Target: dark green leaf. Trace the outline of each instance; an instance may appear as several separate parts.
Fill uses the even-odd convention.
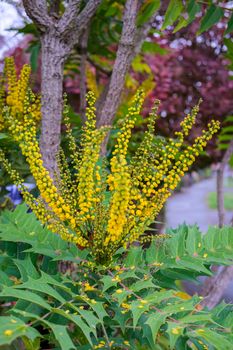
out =
[[[14,340],[18,338],[18,337],[25,336],[30,339],[33,340],[38,337],[41,337],[40,333],[35,329],[27,325],[21,320],[20,319],[13,316],[7,317],[9,316],[0,316],[0,346],[2,345],[11,344]]]
[[[167,28],[167,27],[171,25],[177,20],[183,9],[183,5],[182,0],[171,0],[169,3],[169,5],[165,14],[165,17],[164,22],[161,29],[163,30]]]
[[[30,64],[33,72],[36,72],[38,65],[39,56],[40,52],[41,46],[39,42],[37,42],[33,45],[31,45],[31,47],[29,49],[31,55],[30,58]]]
[[[146,324],[150,327],[152,334],[152,338],[153,336],[154,343],[156,343],[156,339],[158,332],[160,328],[165,322],[167,315],[163,313],[155,313],[151,315],[150,314],[145,324]]]
[[[211,318],[211,315],[206,313],[207,314],[191,314],[184,317],[178,320],[181,322],[185,324],[186,323],[190,324],[191,323],[207,322],[213,322]]]
[[[193,21],[195,18],[196,14],[200,11],[201,7],[202,6],[195,1],[197,0],[189,0],[188,3],[187,7],[187,11],[189,16],[189,23]]]
[[[186,248],[190,256],[197,256],[199,251],[201,247],[201,234],[197,227],[195,226],[188,228],[188,232],[186,242]]]
[[[198,330],[188,333],[188,335],[202,339],[206,340],[209,344],[211,346],[218,350],[232,350],[232,343],[231,343],[225,338],[223,334],[220,334],[207,328],[203,329],[203,328],[198,329]]]
[[[223,9],[213,4],[208,8],[208,9],[204,17],[201,22],[200,28],[198,32],[198,34],[200,34],[206,31],[219,21],[224,14],[224,13]]]
[[[34,278],[38,278],[39,276],[39,274],[32,262],[29,254],[27,254],[24,260],[16,259],[13,260],[15,264],[18,268],[20,272],[21,276],[21,278],[23,281],[27,281],[30,277]]]
[[[153,284],[152,279],[149,279],[145,280],[141,280],[136,282],[130,286],[130,288],[132,291],[137,292],[141,291],[143,289],[155,288],[156,287],[154,283]]]
[[[11,297],[18,300],[19,299],[25,300],[39,305],[39,306],[43,307],[48,310],[52,309],[51,308],[50,306],[43,298],[36,294],[29,291],[23,291],[15,289],[12,287],[4,287],[0,293],[0,297]]]
[[[137,325],[139,319],[144,312],[149,310],[149,304],[143,304],[138,300],[134,301],[131,304],[130,310],[131,310],[133,317],[133,324],[134,330]]]
[[[162,55],[164,55],[168,53],[168,50],[162,47],[157,43],[148,41],[145,41],[142,45],[142,52],[149,53],[154,53]]]
[[[160,5],[160,0],[147,0],[143,7],[142,6],[141,12],[138,17],[137,21],[137,25],[141,26],[143,24],[148,21],[153,14],[159,9]]]
[[[233,30],[233,12],[228,22],[228,24],[225,34],[228,34],[232,32]]]
[[[69,314],[71,313],[66,313],[64,310],[60,309],[57,308],[56,310],[54,307],[53,312],[58,314],[62,316],[72,322],[77,326],[79,327],[82,332],[85,336],[89,343],[92,345],[91,335],[92,333],[95,337],[96,336],[96,332],[95,327],[90,327],[79,315]]]
[[[117,282],[112,280],[114,279],[114,277],[108,276],[104,276],[101,280],[101,281],[104,285],[102,291],[103,289],[103,292],[107,291],[108,289],[112,287],[116,287],[117,286]]]
[[[136,266],[139,266],[142,261],[142,256],[143,250],[142,252],[142,247],[132,247],[129,251],[127,256],[125,260],[125,266],[133,268]]]
[[[175,27],[173,31],[173,33],[175,33],[179,31],[181,29],[187,26],[189,23],[188,19],[187,19],[182,16],[181,17],[179,21]]]
[[[67,331],[66,326],[56,324],[46,321],[43,322],[46,323],[52,331],[56,340],[57,340],[62,350],[75,350],[76,348]]]
[[[181,324],[179,322],[179,324],[172,322],[167,322],[168,328],[167,326],[167,331],[166,331],[169,335],[169,339],[170,349],[174,349],[174,347],[178,339],[183,333],[183,329]]]
[[[29,278],[27,282],[23,283],[24,284],[17,285],[13,288],[18,289],[28,289],[33,291],[37,291],[45,294],[57,300],[62,303],[65,303],[66,300],[53,288],[49,285],[44,283],[42,283],[40,279],[36,280]]]

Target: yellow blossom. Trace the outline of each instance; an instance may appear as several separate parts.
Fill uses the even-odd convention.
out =
[[[185,146],[185,139],[189,134],[195,122],[199,107],[198,105],[181,122],[179,131],[175,132],[173,138],[159,140],[154,143],[155,129],[155,124],[158,118],[157,111],[160,102],[156,100],[148,119],[148,129],[145,133],[144,138],[129,163],[127,154],[129,143],[133,128],[142,108],[144,94],[140,89],[135,95],[122,122],[110,163],[100,156],[101,145],[110,127],[96,128],[96,120],[95,97],[91,91],[87,95],[86,121],[82,129],[82,135],[78,143],[73,135],[69,117],[69,110],[65,97],[64,106],[64,119],[67,141],[70,153],[68,159],[62,148],[57,156],[59,175],[56,180],[50,176],[49,172],[44,166],[38,140],[39,122],[41,118],[41,108],[40,97],[33,93],[29,85],[31,67],[24,65],[19,76],[17,76],[13,58],[7,58],[5,62],[4,74],[0,81],[0,130],[6,130],[18,144],[29,166],[38,188],[40,195],[37,199],[24,187],[23,180],[5,157],[3,150],[0,150],[0,159],[6,171],[10,174],[12,182],[18,186],[26,202],[33,211],[42,224],[47,224],[48,229],[58,234],[65,240],[72,242],[82,249],[88,247],[99,262],[105,263],[110,261],[115,251],[121,246],[126,247],[133,242],[139,240],[145,241],[145,232],[162,208],[164,204],[197,157],[203,150],[207,143],[219,129],[219,121],[211,121],[201,135],[197,137],[191,146]],[[83,288],[87,291],[91,291],[95,288],[86,283]],[[115,276],[112,282],[120,282],[120,276]],[[154,266],[161,267],[162,263],[155,263]],[[120,288],[116,293],[123,293]],[[208,257],[205,252],[203,258]]]
[[[13,333],[13,331],[9,329],[8,329],[4,331],[4,335],[9,336],[11,336]]]

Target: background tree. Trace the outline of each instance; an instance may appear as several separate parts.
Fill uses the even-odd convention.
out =
[[[63,75],[64,63],[73,48],[79,41],[80,37],[94,14],[101,0],[91,0],[80,10],[81,0],[72,0],[68,2],[62,14],[60,13],[61,1],[51,1],[49,5],[43,0],[23,0],[24,7],[27,14],[34,22],[40,34],[41,50],[41,80],[42,110],[41,149],[44,163],[52,176],[58,171],[56,164],[56,155],[58,151],[60,142],[60,134],[63,103]]]
[[[118,41],[117,50],[106,50],[112,54],[109,61],[110,67],[107,73],[109,78],[97,104],[98,110],[98,125],[111,124],[114,116],[118,108],[126,76],[135,55],[140,52],[141,47],[153,25],[158,32],[155,24],[155,13],[162,15],[163,22],[161,29],[164,30],[175,23],[175,32],[185,27],[204,11],[204,15],[199,26],[199,33],[206,31],[223,18],[228,22],[227,33],[231,31],[233,18],[229,16],[230,10],[221,3],[206,5],[199,1],[191,0],[186,2],[170,0],[162,2],[162,7],[159,0],[147,0],[143,1],[135,0],[120,1],[90,0],[86,2],[78,0],[61,1],[23,0],[23,4],[27,14],[35,24],[41,44],[41,51],[42,69],[41,73],[42,111],[41,148],[45,165],[52,175],[57,169],[56,164],[56,154],[59,148],[62,111],[62,89],[64,64],[75,46],[80,48],[84,43],[80,41],[80,37],[86,36],[87,47],[92,36],[84,33],[88,30],[92,34],[92,23],[98,21],[98,17],[102,19],[102,27],[104,36],[106,28],[103,24],[107,17],[113,17],[109,22],[111,31],[114,26]],[[82,66],[80,70],[81,86],[80,94],[82,98],[85,92],[84,64],[82,58]],[[94,45],[98,53],[98,41]],[[116,37],[111,43],[117,45]]]
[[[50,2],[49,7],[45,1],[39,0],[27,1],[29,0],[23,0],[24,7],[27,14],[33,21],[39,33],[41,45],[41,77],[42,111],[41,148],[44,164],[53,176],[58,170],[56,164],[56,155],[58,151],[60,142],[60,134],[62,114],[63,82],[63,72],[64,64],[75,44],[80,43],[81,36],[86,31],[90,21],[102,0],[89,0],[84,7],[82,1],[76,0],[61,3],[62,1]],[[103,103],[98,106],[100,110],[99,125],[110,123],[118,106],[121,91],[123,86],[126,73],[127,73],[136,48],[139,49],[150,28],[151,21],[137,29],[136,20],[141,5],[138,0],[127,0],[125,6],[123,21],[122,32],[110,81],[108,88],[104,95]],[[60,10],[63,4],[64,10]],[[107,114],[110,117],[106,120]]]

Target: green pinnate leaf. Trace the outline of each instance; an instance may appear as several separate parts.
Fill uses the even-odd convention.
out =
[[[133,319],[133,328],[135,329],[137,325],[140,318],[144,312],[149,310],[149,303],[145,304],[143,303],[139,300],[136,300],[132,302],[130,306],[130,309],[132,313]]]
[[[40,333],[35,329],[31,327],[30,327],[26,324],[20,319],[14,316],[0,316],[0,346],[8,344],[10,344],[16,339],[20,337],[24,336],[31,340],[35,340],[37,337],[41,337]]]
[[[167,316],[168,315],[164,313],[160,313],[158,312],[156,313],[151,314],[153,315],[149,315],[148,319],[146,320],[145,324],[149,326],[151,331],[154,343],[156,343],[156,338],[159,330],[161,326],[165,323]]]
[[[127,256],[124,262],[125,262],[125,266],[128,267],[134,268],[136,266],[140,266],[140,265],[142,262],[142,253],[143,255],[142,247],[132,247],[129,251]]]
[[[194,323],[213,322],[213,320],[211,318],[211,314],[206,313],[198,314],[194,314],[192,313],[178,320],[184,324],[187,323],[187,324]]]
[[[163,30],[167,28],[167,27],[171,25],[177,20],[183,9],[183,4],[181,0],[171,0],[169,3],[165,16],[164,22],[161,29]]]
[[[188,232],[186,240],[186,248],[190,256],[197,256],[199,251],[200,251],[201,245],[201,234],[197,226],[193,226],[188,228]]]
[[[92,333],[95,337],[96,335],[96,331],[94,327],[90,327],[82,318],[80,315],[77,315],[69,313],[61,309],[57,308],[53,308],[53,312],[62,316],[71,322],[73,322],[82,332],[86,338],[90,345],[92,345],[92,342],[91,335]],[[53,330],[53,329],[51,326],[51,322],[47,322],[46,320],[46,324]],[[60,344],[59,338],[56,337]],[[64,332],[66,329],[66,327],[62,326],[64,327]]]
[[[157,286],[153,283],[152,279],[148,279],[144,280],[141,280],[136,282],[130,286],[130,289],[134,292],[139,292],[144,289],[154,288]]]
[[[189,22],[193,21],[195,18],[196,14],[200,11],[201,7],[201,5],[200,4],[195,1],[197,0],[189,0],[188,3],[187,7],[187,11],[189,16]]]
[[[137,25],[141,26],[142,25],[150,19],[155,12],[159,9],[160,5],[160,0],[147,0],[142,7],[139,15],[137,21]]]
[[[114,281],[114,277],[106,275],[107,276],[104,276],[101,280],[101,281],[103,284],[103,292],[107,291],[108,289],[112,287],[116,287],[118,283],[117,281]]]
[[[179,337],[181,337],[183,334],[184,329],[183,328],[181,324],[179,322],[178,324],[173,322],[167,322],[167,328],[166,332],[168,333],[169,337],[169,343],[170,347],[169,347],[171,350],[174,349],[176,343]]]
[[[198,34],[200,34],[206,31],[219,21],[223,16],[224,14],[224,12],[222,8],[213,4],[208,8],[208,9],[204,17],[201,22],[200,28],[198,32]]]
[[[46,295],[51,297],[57,300],[61,303],[65,303],[66,301],[54,288],[47,284],[43,283],[42,284],[40,279],[36,280],[29,278],[27,282],[23,283],[24,284],[17,285],[13,288],[18,289],[26,289],[46,294]]]
[[[78,348],[74,345],[74,344],[67,330],[67,328],[65,325],[61,325],[46,321],[43,322],[51,329],[53,333],[55,338],[59,344],[61,348],[61,350],[74,350]]]
[[[206,328],[200,328],[191,332],[188,333],[189,336],[198,338],[206,343],[206,341],[208,345],[213,347],[214,349],[223,350],[232,350],[232,343],[223,335],[225,334],[221,334],[213,330],[211,330],[205,327]]]
[[[232,32],[233,30],[233,12],[228,22],[228,24],[225,34],[228,34]]]
[[[116,292],[112,294],[112,296],[115,300],[116,298],[118,302],[118,304],[120,304],[126,300],[129,295],[130,297],[131,292],[128,290],[124,290],[120,288],[119,289],[115,291]]]
[[[8,287],[4,286],[4,287],[0,293],[0,298],[7,297],[11,297],[17,300],[21,299],[29,302],[34,303],[50,311],[51,310],[51,306],[40,296],[27,290],[22,291],[22,290],[15,289],[14,287]]]
[[[168,53],[168,50],[162,47],[157,43],[148,41],[145,41],[142,45],[142,52],[149,53],[154,53],[162,55],[164,55]]]
[[[39,276],[39,274],[31,260],[31,258],[29,254],[28,253],[24,259],[25,260],[15,259],[13,260],[15,265],[17,266],[19,270],[21,275],[21,279],[24,281],[27,281],[30,277],[34,278],[38,278]]]

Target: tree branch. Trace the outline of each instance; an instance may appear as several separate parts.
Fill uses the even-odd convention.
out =
[[[33,21],[41,32],[45,32],[48,27],[53,24],[52,18],[48,15],[48,10],[46,2],[46,0],[23,0],[23,4],[26,12],[27,14]]]
[[[60,19],[58,23],[58,31],[63,35],[64,35],[74,29],[75,23],[79,12],[79,8],[81,3],[81,0],[70,0],[66,8],[64,13]]]
[[[155,14],[142,26],[138,28],[136,26],[136,18],[139,8],[138,3],[136,6],[135,1],[128,0],[126,4],[125,13],[123,20],[123,27],[120,41],[117,52],[117,56],[114,65],[110,81],[106,86],[97,102],[97,113],[98,119],[97,124],[99,126],[107,124],[111,124],[119,106],[121,94],[123,89],[126,75],[130,68],[131,63],[134,58],[140,51],[143,43],[147,37],[154,21]]]
[[[233,278],[233,265],[231,266],[227,266],[223,267],[219,273],[215,276],[210,279],[211,283],[208,284],[208,288],[205,292],[206,297],[203,300],[202,305],[209,308],[210,309],[216,306],[219,302],[220,301],[225,290],[228,285]]]
[[[138,0],[127,0],[125,7],[125,10],[123,18],[123,25],[122,32],[112,73],[109,84],[107,94],[105,90],[106,98],[102,106],[99,106],[97,126],[110,125],[114,117],[119,104],[120,99],[125,80],[125,77],[129,69],[132,58],[132,54],[135,48],[135,42],[137,30],[136,24],[136,20],[138,12]]]
[[[58,18],[59,14],[60,4],[60,0],[53,0],[50,7],[49,11],[49,15],[54,17]]]
[[[27,14],[32,20],[40,31],[42,67],[41,71],[42,77],[41,81],[42,109],[42,116],[40,144],[43,162],[50,174],[54,180],[58,170],[56,156],[59,150],[61,125],[63,106],[63,71],[65,59],[68,57],[75,44],[79,41],[83,31],[88,25],[98,6],[102,0],[88,0],[84,9],[80,12],[79,5],[82,0],[69,0],[62,16],[59,19],[59,0],[54,0],[55,12],[53,16],[48,9],[46,0],[22,0]]]
[[[80,61],[80,114],[82,121],[85,121],[86,99],[86,90],[87,92],[86,85],[86,72],[87,52],[87,48],[89,31],[89,27],[87,27],[82,36],[80,43],[81,58]]]
[[[64,26],[63,24],[58,25],[64,27],[63,31],[63,35],[66,39],[68,44],[73,47],[79,40],[80,36],[82,32],[88,25],[91,19],[95,13],[102,0],[89,0],[83,10],[78,14],[77,15],[77,10],[73,10],[75,11],[75,17],[74,14],[70,14],[70,18],[68,20],[68,14],[64,13]],[[78,8],[79,0],[71,0],[72,7],[71,5],[68,6],[74,8],[76,3],[76,7]],[[65,26],[65,23],[69,23],[67,24]]]

